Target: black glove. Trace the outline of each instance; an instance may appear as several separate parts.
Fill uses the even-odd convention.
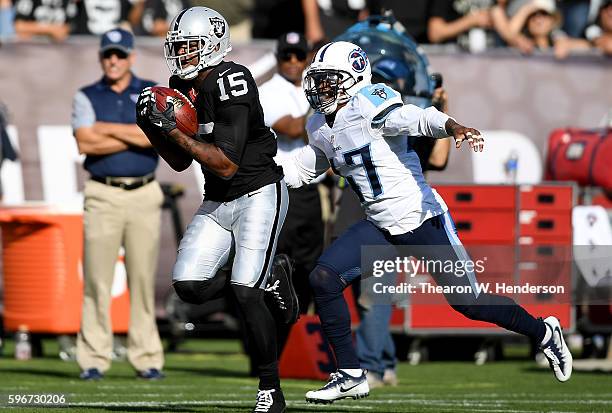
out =
[[[150,124],[159,129],[166,135],[167,135],[173,130],[177,128],[174,110],[174,106],[171,102],[167,102],[166,108],[163,112],[158,109],[155,103],[149,104],[149,112],[148,117]]]

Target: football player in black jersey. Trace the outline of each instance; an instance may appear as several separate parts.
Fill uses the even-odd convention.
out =
[[[191,98],[197,110],[199,130],[196,138],[189,137],[177,129],[172,104],[162,113],[152,102],[150,90],[142,94],[137,108],[139,122],[163,158],[176,170],[185,170],[194,159],[201,164],[205,178],[204,201],[188,226],[180,244],[176,263],[173,270],[173,285],[180,298],[189,303],[201,303],[221,294],[226,284],[227,274],[221,268],[233,260],[229,282],[241,309],[253,355],[257,361],[260,381],[254,412],[285,412],[285,402],[280,387],[278,372],[275,313],[287,323],[296,322],[298,310],[297,299],[286,267],[272,265],[276,244],[287,210],[288,198],[282,170],[273,160],[276,150],[275,135],[265,126],[256,83],[247,67],[222,59],[231,50],[228,23],[218,12],[205,7],[193,7],[181,11],[171,23],[165,42],[165,57],[172,75],[168,84]],[[264,294],[270,296],[271,312],[265,304]]]

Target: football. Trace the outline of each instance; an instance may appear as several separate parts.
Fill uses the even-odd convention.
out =
[[[188,98],[177,90],[165,87],[157,86],[151,89],[157,107],[160,111],[164,111],[167,107],[168,103],[174,105],[174,109],[175,117],[178,129],[187,135],[192,137],[196,135],[198,127],[197,113],[193,104]]]

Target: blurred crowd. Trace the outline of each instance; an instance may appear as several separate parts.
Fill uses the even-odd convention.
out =
[[[131,30],[138,36],[165,36],[170,20],[182,9],[191,6],[204,6],[213,8],[226,17],[231,27],[233,42],[247,42],[252,38],[276,39],[283,33],[292,31],[305,33],[308,40],[313,45],[332,39],[357,21],[392,10],[397,19],[419,44],[454,44],[473,53],[496,47],[512,47],[527,55],[537,50],[551,49],[557,58],[563,58],[574,51],[585,50],[598,50],[605,55],[612,55],[612,0],[336,0],[50,0],[0,0],[0,40],[26,40],[36,36],[61,42],[71,35],[99,35],[118,26]]]

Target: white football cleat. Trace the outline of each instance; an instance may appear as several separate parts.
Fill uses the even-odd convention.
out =
[[[340,370],[338,372],[330,374],[330,378],[327,384],[318,390],[310,391],[306,393],[306,401],[312,403],[321,403],[325,404],[332,403],[336,400],[347,398],[358,399],[369,396],[369,387],[365,371],[358,377],[354,377]]]
[[[552,334],[549,340],[541,345],[541,349],[548,360],[550,366],[553,371],[556,378],[561,382],[567,381],[571,376],[573,359],[571,353],[564,340],[559,320],[555,316],[550,316],[543,320],[547,328]]]

